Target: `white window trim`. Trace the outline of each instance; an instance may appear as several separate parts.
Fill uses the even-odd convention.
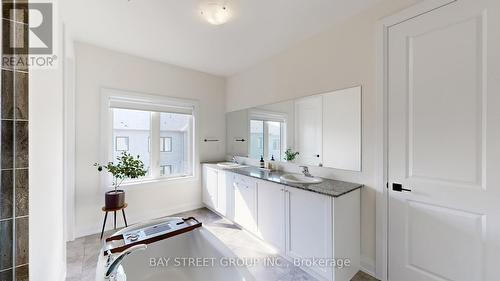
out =
[[[250,110],[249,113],[249,118],[252,120],[256,120],[271,121],[287,123],[288,118],[288,114],[280,112],[269,111],[261,110]]]
[[[101,130],[100,151],[100,163],[106,164],[113,158],[113,148],[110,144],[113,140],[113,116],[111,108],[112,104],[116,107],[121,105],[125,105],[123,108],[151,111],[166,112],[191,113],[193,117],[192,137],[190,139],[192,143],[192,155],[190,156],[192,164],[192,175],[176,177],[160,177],[158,168],[155,176],[155,171],[153,171],[153,175],[139,180],[131,180],[124,183],[119,187],[123,189],[150,183],[161,182],[169,182],[190,181],[197,180],[200,174],[199,165],[199,128],[198,124],[199,102],[196,100],[176,98],[160,95],[134,92],[125,90],[105,88],[101,88],[101,103],[100,126]],[[101,180],[101,188],[105,190],[111,189],[112,178],[106,173],[102,173]],[[154,165],[150,167],[159,167],[159,154],[151,153],[151,163],[157,163]],[[154,117],[150,126],[155,126],[154,121]],[[133,108],[126,106],[133,103]],[[155,137],[152,130],[151,139]],[[159,124],[159,116],[156,120]],[[157,137],[159,138],[159,131]]]

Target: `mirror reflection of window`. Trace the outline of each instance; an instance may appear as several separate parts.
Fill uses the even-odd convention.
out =
[[[253,158],[260,159],[261,156],[264,156],[264,144],[263,146],[264,140],[264,121],[260,120],[251,120],[250,123],[250,158]]]
[[[273,158],[276,159],[281,159],[281,155],[282,147],[281,149],[282,135],[282,122],[266,121],[268,130],[267,136],[268,144],[267,154],[266,158],[269,159]]]
[[[250,158],[259,159],[262,155],[267,160],[273,158],[277,161],[281,161],[284,147],[285,122],[260,120],[250,120]]]

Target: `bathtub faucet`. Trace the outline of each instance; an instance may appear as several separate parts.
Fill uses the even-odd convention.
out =
[[[105,276],[105,280],[115,281],[118,269],[123,261],[125,257],[136,251],[143,250],[147,248],[147,244],[140,244],[129,248],[126,250],[120,253],[116,258],[112,258],[110,253],[108,251],[108,261],[106,265],[107,270],[106,271]]]

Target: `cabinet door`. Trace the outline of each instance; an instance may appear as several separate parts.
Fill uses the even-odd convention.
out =
[[[332,201],[331,197],[295,188],[286,187],[287,221],[287,255],[293,258],[297,258],[306,260],[311,258],[326,259],[331,259],[333,256],[333,246],[332,241],[333,237],[332,230],[333,221],[332,212]],[[310,269],[330,280],[333,276],[332,267],[311,267]]]
[[[277,248],[280,252],[285,253],[285,205],[284,207],[285,199],[285,187],[281,185],[263,181],[257,181],[257,203],[258,225],[258,230],[257,235],[262,239]]]
[[[317,166],[322,162],[322,95],[317,95],[296,100],[295,103],[295,148],[299,153],[297,160],[298,163]]]
[[[223,216],[227,216],[228,205],[229,201],[228,199],[227,184],[227,174],[224,170],[219,170],[218,173],[218,179],[217,200],[217,206],[216,210]]]
[[[356,87],[340,90],[329,93],[323,94],[323,119],[328,122],[323,122],[323,143],[325,144],[323,148],[323,166],[328,167],[346,170],[361,171],[361,114],[361,86]]]
[[[203,200],[204,204],[211,208],[216,209],[217,205],[218,180],[218,172],[217,170],[206,167],[204,167],[203,172]]]
[[[235,175],[233,183],[234,189],[234,218],[235,222],[247,230],[255,233],[257,229],[257,221],[256,198],[256,185],[255,181],[250,178],[242,176]]]

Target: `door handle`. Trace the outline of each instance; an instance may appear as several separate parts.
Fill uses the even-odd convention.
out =
[[[398,183],[393,183],[392,186],[393,191],[401,192],[403,191],[410,192],[413,190],[409,189],[403,188],[402,184]]]

